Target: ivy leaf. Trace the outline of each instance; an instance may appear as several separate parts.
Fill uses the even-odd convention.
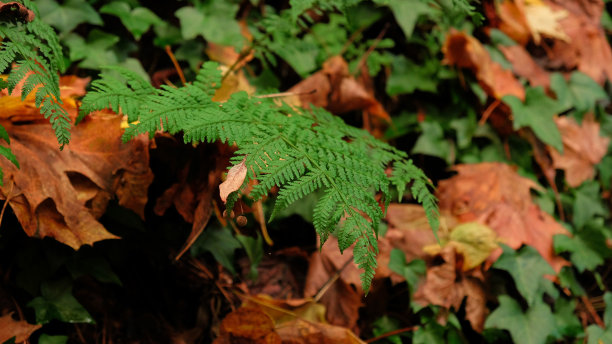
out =
[[[234,266],[234,251],[241,247],[241,243],[234,237],[229,229],[225,228],[207,228],[197,240],[192,247],[192,253],[196,255],[204,251],[210,252],[220,264],[233,274],[236,273]]]
[[[102,66],[106,66],[115,64],[119,61],[117,55],[111,48],[117,44],[120,39],[118,36],[95,29],[91,31],[86,40],[82,37],[74,33],[69,35],[64,41],[69,49],[69,57],[71,61],[83,60],[77,64],[80,68],[94,69],[98,69]]]
[[[42,14],[41,19],[46,23],[57,28],[62,33],[66,33],[71,31],[77,27],[80,23],[88,23],[96,25],[102,25],[103,23],[102,19],[93,7],[86,0],[67,0],[61,5],[59,1],[49,0],[37,0],[36,4],[41,14]]]
[[[578,71],[574,71],[567,82],[560,73],[553,73],[550,78],[551,82],[551,89],[555,92],[558,101],[564,110],[574,107],[579,116],[585,113],[593,110],[597,101],[603,99],[607,99],[607,94],[601,86],[587,75]]]
[[[612,343],[612,292],[606,292],[603,297],[606,305],[606,308],[604,314],[604,323],[607,328],[604,329],[596,325],[592,325],[587,328],[588,344]]]
[[[527,88],[526,92],[525,103],[521,102],[516,96],[505,96],[501,99],[510,106],[514,118],[513,123],[514,130],[524,127],[530,127],[539,139],[551,146],[561,153],[563,152],[563,147],[561,135],[556,125],[551,125],[554,116],[562,110],[557,101],[548,97],[542,87],[537,87],[533,88]]]
[[[444,134],[442,126],[437,122],[432,122],[426,121],[420,123],[422,133],[417,140],[411,152],[414,154],[421,154],[434,156],[445,160],[450,164],[451,151],[452,147],[450,142],[444,138]]]
[[[68,336],[63,336],[59,335],[57,336],[53,336],[45,334],[42,334],[39,338],[38,344],[66,344],[68,340]]]
[[[100,7],[100,12],[113,15],[118,17],[126,28],[131,32],[138,41],[145,32],[147,32],[152,25],[163,25],[164,23],[157,15],[147,8],[139,7],[131,9],[129,4],[123,2],[115,1]]]
[[[605,259],[611,256],[608,248],[606,244],[606,238],[601,229],[591,225],[588,225],[579,231],[572,237],[564,235],[556,235],[554,238],[554,248],[556,253],[569,252],[571,261],[580,273],[586,270],[593,270],[597,267],[603,264]]]
[[[533,305],[539,301],[539,297],[546,286],[544,284],[547,280],[544,279],[543,275],[554,275],[555,271],[551,267],[541,256],[538,251],[530,246],[526,246],[516,251],[501,243],[503,253],[493,265],[493,267],[499,269],[507,271],[513,278],[517,289],[526,300],[529,305]]]
[[[416,290],[417,282],[426,274],[426,266],[424,261],[420,259],[415,259],[409,262],[406,262],[406,258],[404,253],[401,249],[393,248],[390,254],[389,268],[394,272],[404,277],[406,281],[413,291]]]
[[[34,308],[36,316],[36,322],[40,324],[45,324],[53,320],[57,320],[70,323],[96,323],[86,309],[82,306],[72,294],[72,280],[69,278],[64,278],[56,281],[43,282],[41,286],[41,296],[37,297],[28,303],[28,307]]]
[[[393,13],[397,22],[401,28],[404,34],[407,39],[411,37],[418,19],[424,15],[434,15],[436,12],[434,8],[430,6],[428,2],[420,0],[389,0],[387,4]],[[374,1],[380,3],[383,1]]]
[[[575,298],[571,300],[563,298],[559,298],[555,303],[554,310],[555,308],[554,318],[556,326],[556,338],[560,340],[576,337],[583,332],[582,326],[575,313],[577,302]]]
[[[509,331],[515,343],[532,344],[542,344],[546,343],[547,336],[555,330],[555,321],[549,307],[541,301],[536,302],[524,313],[518,302],[509,296],[502,294],[499,298],[500,305],[487,319],[485,323],[485,328],[495,328],[504,329]]]
[[[234,18],[238,10],[238,5],[224,0],[217,0],[213,1],[208,1],[200,8],[188,6],[181,8],[174,13],[178,19],[179,17],[182,36],[186,40],[195,38],[200,35],[208,41],[224,45],[238,47],[242,47],[244,40],[237,22]]]
[[[250,261],[251,262],[250,267],[249,277],[253,279],[257,278],[258,272],[257,268],[262,259],[264,255],[263,242],[262,236],[258,234],[256,239],[249,236],[237,235],[236,238],[240,243],[245,250]]]
[[[419,65],[409,60],[403,56],[393,56],[392,66],[391,64],[392,72],[388,79],[386,89],[389,96],[393,96],[398,94],[411,93],[418,90],[435,93],[437,89],[437,82],[436,73],[439,65],[438,62],[431,60],[423,65]]]
[[[576,196],[573,205],[573,211],[574,215],[573,220],[574,226],[579,229],[596,216],[608,216],[608,211],[603,205],[600,196],[600,192],[599,183],[592,181],[583,183],[576,191]]]

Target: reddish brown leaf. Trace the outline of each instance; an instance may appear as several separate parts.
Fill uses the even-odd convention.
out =
[[[227,315],[221,323],[219,337],[212,343],[217,344],[250,343],[251,344],[282,344],[281,337],[274,331],[274,324],[271,318],[265,313],[257,308],[247,308],[243,307]]]
[[[221,199],[224,203],[227,201],[227,197],[233,192],[238,191],[243,184],[247,174],[247,168],[245,163],[246,161],[246,156],[242,161],[242,162],[232,167],[227,174],[226,180],[222,183],[219,186],[220,195]]]
[[[42,325],[34,325],[30,324],[25,321],[17,321],[13,319],[12,314],[6,314],[0,318],[0,344],[11,339],[11,338],[15,337],[15,343],[22,343],[26,341],[30,336],[33,332],[42,327]]]
[[[364,292],[361,290],[360,271],[356,265],[352,262],[352,248],[345,249],[343,255],[339,252],[337,239],[330,237],[320,250],[312,254],[306,279],[304,290],[304,297],[314,297],[337,272],[341,272],[339,279],[332,284],[325,292],[320,300],[320,302],[327,307],[327,320],[332,324],[342,326],[351,329],[356,329],[357,320],[359,316],[358,311],[362,304],[361,298]]]
[[[448,246],[442,249],[438,257],[444,262],[441,264],[428,266],[425,282],[420,284],[414,296],[415,302],[425,305],[430,304],[442,306],[449,309],[453,308],[458,311],[465,297],[466,299],[466,317],[470,322],[473,328],[478,332],[482,331],[487,312],[486,303],[486,298],[482,284],[480,280],[462,271],[463,263],[463,257],[456,252],[454,247]]]
[[[522,244],[532,245],[557,271],[567,263],[562,258],[555,255],[552,246],[552,237],[556,234],[567,234],[566,230],[549,215],[543,211],[531,201],[530,189],[538,187],[536,183],[526,178],[520,176],[508,165],[501,163],[481,163],[466,165],[455,165],[454,170],[458,171],[458,175],[446,180],[441,181],[436,194],[440,202],[440,211],[448,211],[461,222],[468,222],[475,221],[485,224],[495,231],[502,242],[517,250]],[[488,261],[493,262],[502,251],[496,249]]]
[[[493,61],[480,42],[473,37],[453,29],[449,33],[442,49],[444,53],[444,63],[471,70],[476,76],[486,93],[495,98],[500,99],[506,95],[513,95],[523,100],[525,96],[525,92],[523,87],[509,70],[504,70],[501,65]]]
[[[322,323],[314,323],[297,318],[290,322],[277,326],[276,330],[282,339],[283,344],[309,344],[313,343],[322,344],[366,344],[361,340],[352,332],[349,329]]]
[[[542,67],[538,65],[525,49],[519,45],[507,46],[499,45],[497,46],[512,65],[514,73],[529,80],[531,87],[541,86],[548,88],[550,81],[549,75]]]
[[[35,18],[34,12],[30,10],[20,3],[15,1],[5,3],[0,1],[0,21],[7,21],[15,19],[21,21],[32,22]]]
[[[579,125],[571,118],[566,116],[562,117],[556,117],[554,120],[561,133],[562,137],[564,152],[561,154],[553,148],[549,148],[553,161],[553,167],[564,170],[567,183],[572,187],[577,187],[585,181],[593,178],[595,172],[594,165],[598,164],[607,152],[609,142],[610,138],[600,136],[600,127],[599,123],[595,121],[592,115],[588,115],[584,117],[581,125]]]
[[[340,56],[333,56],[324,63],[321,71],[315,73],[291,88],[287,92],[297,93],[298,103],[306,108],[310,104],[315,106],[322,107],[335,114],[340,114],[356,110],[364,110],[373,115],[390,121],[389,115],[375,98],[372,92],[368,92],[367,85],[363,85],[363,80],[359,81],[350,75],[348,65],[344,59]]]
[[[527,25],[526,19],[516,3],[513,1],[507,0],[500,2],[492,2],[496,5],[497,15],[499,17],[494,17],[490,11],[486,12],[491,22],[496,24],[495,27],[497,27],[515,41],[521,45],[526,45],[530,39],[531,35]]]
[[[119,197],[119,202],[142,216],[146,199],[146,191],[153,176],[148,166],[148,141],[144,138],[138,138],[127,143],[121,143],[120,117],[114,114],[97,113],[73,129],[71,143],[62,151],[58,151],[55,135],[47,122],[22,125],[4,124],[11,137],[11,148],[21,165],[19,169],[2,157],[0,163],[5,173],[5,183],[1,190],[3,198],[8,200],[23,228],[29,236],[44,237],[49,236],[76,249],[82,245],[116,237],[105,230],[95,217],[101,215],[108,201],[115,192]]]

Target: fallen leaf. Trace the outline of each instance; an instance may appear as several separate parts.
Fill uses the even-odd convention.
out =
[[[213,341],[214,344],[228,344],[239,343],[262,344],[282,344],[281,337],[275,332],[274,323],[269,316],[258,308],[252,308],[242,307],[228,314],[221,323],[219,337]]]
[[[340,114],[356,110],[363,110],[373,115],[389,121],[390,117],[379,102],[375,98],[372,92],[368,92],[367,85],[363,85],[363,80],[359,81],[350,75],[347,62],[340,56],[334,56],[324,62],[322,70],[313,74],[288,90],[288,92],[297,94],[297,96],[291,97],[286,100],[291,104],[299,104],[300,106],[307,107],[311,104],[318,107],[322,107],[335,114]]]
[[[512,71],[503,69],[499,63],[493,61],[489,54],[477,39],[463,32],[451,29],[448,34],[442,48],[444,55],[443,63],[463,68],[469,69],[474,73],[480,84],[487,94],[497,99],[501,99],[503,96],[512,95],[522,100],[525,98],[525,91],[523,87],[512,73]]]
[[[581,125],[578,125],[573,118],[567,116],[555,118],[555,122],[561,133],[564,151],[562,155],[556,150],[550,147],[550,151],[553,161],[554,168],[565,170],[565,178],[569,186],[573,187],[577,187],[585,181],[593,178],[595,174],[594,166],[599,163],[606,153],[610,142],[610,138],[600,136],[600,127],[599,123],[595,121],[592,115],[586,115],[583,119]]]
[[[221,200],[226,203],[228,195],[233,192],[238,191],[243,184],[247,174],[247,168],[245,163],[246,161],[246,157],[244,157],[241,163],[235,165],[231,168],[227,174],[226,180],[222,183],[219,186]]]
[[[41,238],[49,236],[76,249],[83,245],[117,237],[109,233],[95,218],[102,213],[113,194],[119,195],[119,203],[142,216],[147,198],[146,191],[153,177],[148,165],[148,140],[142,137],[122,144],[121,117],[114,114],[98,113],[73,129],[71,143],[62,152],[57,149],[55,135],[48,123],[19,124],[3,123],[11,138],[11,148],[20,163],[21,169],[17,168],[4,158],[0,159],[0,165],[5,173],[6,183],[1,187],[2,197],[8,201],[27,235]]]
[[[292,344],[309,344],[313,343],[322,344],[366,344],[361,340],[352,332],[349,329],[322,323],[313,323],[299,318],[290,322],[284,323],[275,329],[282,339],[283,343]]]
[[[519,45],[506,46],[498,45],[497,47],[504,55],[512,65],[513,71],[516,74],[527,79],[532,87],[542,86],[548,88],[550,84],[550,75],[539,65],[535,61],[525,48]]]
[[[499,2],[486,2],[482,5],[485,7],[485,13],[490,22],[492,27],[498,28],[520,45],[525,46],[531,38],[531,34],[527,25],[526,19],[518,5],[514,1],[507,0]]]
[[[438,198],[441,211],[448,211],[461,222],[471,222],[475,221],[486,225],[495,231],[500,241],[515,249],[524,244],[531,245],[558,271],[568,263],[553,252],[552,237],[556,234],[567,234],[566,230],[549,215],[532,202],[531,198],[530,189],[537,189],[538,185],[529,179],[520,176],[508,165],[501,163],[458,164],[452,168],[459,174],[440,182],[436,194]],[[497,249],[488,259],[489,264],[495,261],[502,249]]]
[[[359,315],[358,311],[362,304],[362,300],[363,292],[361,288],[360,271],[353,261],[352,252],[352,246],[344,250],[344,254],[340,253],[336,237],[330,237],[320,250],[313,253],[310,259],[308,271],[304,288],[304,297],[314,297],[337,272],[341,272],[339,278],[325,292],[319,301],[327,308],[326,318],[332,324],[341,326],[356,330],[356,326]]]
[[[563,30],[560,23],[560,20],[568,16],[568,12],[562,9],[554,10],[549,6],[539,0],[526,0],[523,8],[526,20],[532,34],[533,38],[535,44],[540,44],[542,34],[547,37],[559,39],[565,41],[569,41],[569,37]]]
[[[462,270],[463,264],[463,257],[455,251],[455,247],[448,246],[443,248],[433,261],[442,260],[442,264],[432,265],[428,267],[424,283],[419,284],[418,288],[414,295],[414,301],[423,305],[433,304],[441,306],[449,309],[454,308],[457,312],[466,298],[466,305],[465,307],[466,317],[476,331],[482,332],[487,312],[485,294],[482,283],[479,279],[470,275],[466,275]]]
[[[33,332],[42,327],[42,325],[34,325],[30,324],[23,320],[19,321],[13,319],[12,314],[6,314],[0,318],[0,343],[4,343],[14,337],[15,337],[15,343],[22,343],[26,341],[30,336]]]

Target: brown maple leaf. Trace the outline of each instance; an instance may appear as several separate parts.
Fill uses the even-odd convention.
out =
[[[506,70],[498,63],[493,61],[489,54],[477,39],[463,32],[451,29],[448,34],[442,48],[444,55],[444,63],[455,66],[469,69],[474,73],[480,84],[487,94],[494,98],[499,99],[506,95],[513,95],[523,100],[525,96],[525,91],[523,87],[510,70]]]
[[[134,211],[142,217],[147,199],[147,189],[153,178],[149,165],[148,141],[144,136],[122,144],[121,117],[109,112],[98,112],[72,130],[72,142],[62,151],[58,150],[55,136],[51,127],[35,107],[29,106],[32,101],[29,96],[22,104],[26,109],[19,117],[3,108],[0,118],[11,139],[10,147],[20,164],[19,169],[4,157],[0,158],[0,164],[5,174],[5,183],[0,189],[1,197],[7,200],[27,235],[41,238],[49,236],[76,249],[82,245],[116,237],[107,231],[96,219],[104,212],[107,203],[114,195],[118,198],[119,204]],[[76,115],[76,101],[71,97],[82,95],[84,91],[84,80],[72,77],[64,77],[61,84],[64,106],[70,114]],[[0,97],[0,102],[14,103],[16,95]]]
[[[442,212],[447,211],[457,218],[460,222],[479,222],[488,226],[496,232],[500,241],[517,250],[522,244],[532,245],[558,272],[567,262],[554,254],[552,239],[555,234],[567,234],[566,230],[549,215],[532,202],[530,192],[532,188],[537,189],[538,185],[529,179],[522,177],[510,166],[502,163],[459,164],[452,168],[459,174],[440,182],[436,194],[440,202],[440,208]],[[498,248],[489,258],[489,263],[494,262],[501,252]]]
[[[30,324],[23,320],[19,321],[13,319],[12,314],[6,314],[0,318],[0,343],[6,342],[15,336],[15,343],[22,343],[26,341],[30,336],[33,332],[42,327],[42,325],[34,325]]]
[[[599,123],[595,121],[592,115],[586,115],[579,126],[574,119],[566,116],[554,118],[555,122],[561,133],[563,145],[563,155],[549,146],[554,168],[565,170],[565,178],[569,186],[573,187],[577,187],[585,181],[593,178],[595,174],[594,165],[598,164],[605,155],[611,138],[600,136],[600,127]]]
[[[484,322],[487,312],[485,293],[481,279],[474,276],[472,274],[463,272],[463,257],[457,253],[454,247],[448,246],[443,248],[439,254],[429,263],[424,283],[419,284],[418,288],[414,295],[414,301],[424,305],[432,304],[442,306],[448,309],[454,308],[458,312],[464,299],[466,299],[465,309],[466,317],[476,331],[481,332],[484,326]],[[442,261],[441,265],[438,261]]]

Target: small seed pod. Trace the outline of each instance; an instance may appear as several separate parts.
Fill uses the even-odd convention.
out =
[[[236,224],[237,222],[238,226],[243,227],[247,224],[247,218],[245,216],[241,215],[239,215],[236,219]]]
[[[223,218],[227,218],[227,210],[224,210],[222,216],[223,214]],[[230,217],[233,218],[234,218],[235,214],[233,210],[230,213]]]

